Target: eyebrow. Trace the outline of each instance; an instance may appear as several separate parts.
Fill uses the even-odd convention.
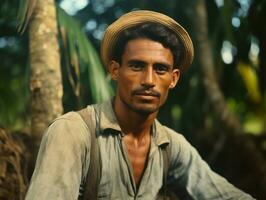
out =
[[[144,66],[148,64],[144,61],[136,59],[131,59],[133,60],[129,60],[128,63],[129,64],[131,64],[144,65]],[[169,68],[167,69],[171,69],[171,65],[165,62],[157,62],[152,65],[154,66],[163,66]]]
[[[154,66],[160,67],[158,66],[163,67],[167,68],[167,70],[171,70],[171,65],[170,65],[166,63],[155,63]]]
[[[145,65],[143,66],[147,65],[147,63],[141,60],[135,59],[131,59],[133,60],[129,60],[128,63],[129,65],[134,64],[141,65]]]

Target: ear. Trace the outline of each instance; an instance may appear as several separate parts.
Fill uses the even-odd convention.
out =
[[[112,80],[116,81],[118,78],[119,69],[120,65],[119,63],[113,60],[111,60],[108,66],[108,70],[110,75],[111,75]]]
[[[171,89],[175,87],[180,77],[180,73],[179,69],[174,69],[172,73],[173,73],[172,76],[172,80],[169,87]]]

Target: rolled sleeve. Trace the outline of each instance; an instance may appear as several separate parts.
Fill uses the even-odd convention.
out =
[[[40,200],[55,199],[77,199],[78,197],[80,184],[86,173],[89,164],[90,134],[88,134],[88,130],[85,124],[77,113],[72,112],[62,116],[54,121],[47,130],[42,140],[37,159],[35,168],[28,191],[26,196],[26,200],[31,200],[36,199]]]

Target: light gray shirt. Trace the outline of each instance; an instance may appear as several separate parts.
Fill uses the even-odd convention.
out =
[[[162,125],[156,120],[154,123],[155,131],[153,132],[151,142],[147,165],[140,183],[139,187],[137,188],[134,180],[132,167],[129,161],[126,149],[122,139],[123,135],[112,108],[111,101],[107,101],[100,105],[100,127],[101,133],[97,139],[99,144],[102,167],[102,172],[97,199],[108,200],[154,200],[158,198],[158,193],[163,183],[163,156],[159,146],[167,144],[170,145],[171,153],[170,164],[167,181],[174,189],[183,191],[187,194],[189,199],[207,200],[208,199],[253,199],[250,195],[246,194],[232,185],[225,179],[214,172],[210,168],[202,159],[198,153],[186,140],[182,135]],[[77,112],[69,112],[55,120],[48,128],[42,140],[35,168],[28,191],[26,196],[26,200],[55,200],[59,199],[66,200],[74,200],[78,198],[80,184],[86,178],[86,174],[90,163],[90,130]]]

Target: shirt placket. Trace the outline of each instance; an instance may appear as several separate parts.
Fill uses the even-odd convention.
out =
[[[128,172],[129,170],[130,180],[130,184],[132,188],[132,191],[134,191],[133,198],[134,196],[134,200],[137,193],[136,182],[135,184],[133,169],[128,157],[125,145],[122,139],[123,135],[121,132],[119,139],[120,139],[120,141],[121,151],[125,161],[126,161]]]
[[[147,183],[147,177],[150,172],[147,171],[147,169],[149,169],[151,158],[152,160],[155,153],[157,145],[155,145],[153,139],[151,140],[151,144],[148,158],[148,162],[143,175],[140,181],[138,190],[137,188],[134,177],[133,169],[130,161],[128,157],[126,147],[122,139],[122,136],[120,136],[121,151],[126,162],[130,177],[131,186],[134,192],[133,196],[132,196],[134,200],[136,200],[142,197],[143,191],[143,185],[146,181]]]

